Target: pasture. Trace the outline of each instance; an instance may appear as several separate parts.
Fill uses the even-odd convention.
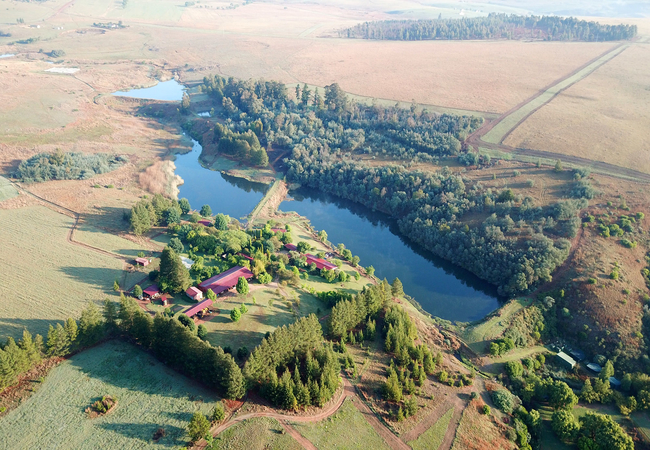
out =
[[[0,202],[7,200],[16,196],[20,193],[18,191],[5,177],[0,177]]]
[[[303,447],[290,436],[284,433],[284,429],[280,423],[276,420],[271,418],[260,417],[246,420],[231,427],[218,435],[215,439],[212,445],[207,447],[208,450],[298,450]]]
[[[302,435],[310,441],[320,450],[339,449],[343,448],[350,449],[369,449],[378,450],[390,448],[383,439],[366,420],[353,404],[350,399],[346,399],[339,410],[333,415],[319,422],[311,423],[305,422],[292,424]]]
[[[650,139],[645,131],[650,128],[650,92],[647,85],[647,74],[650,69],[650,48],[646,45],[632,44],[615,59],[599,68],[586,78],[572,86],[525,120],[504,142],[508,145],[549,151],[596,160],[650,173],[650,161],[647,157],[647,150],[650,145]]]
[[[4,268],[0,282],[0,297],[4,299],[0,304],[0,336],[20,336],[24,327],[33,333],[47,334],[48,324],[70,317],[76,318],[89,301],[101,301],[111,293],[114,280],[122,276],[122,261],[69,242],[66,238],[74,219],[40,206],[32,206],[24,208],[0,211],[0,240],[2,247],[0,254],[0,267]]]
[[[166,367],[151,356],[126,343],[119,341],[110,341],[71,357],[52,370],[35,393],[0,421],[0,433],[3,437],[1,447],[8,448],[140,449],[151,448],[176,448],[187,444],[185,428],[194,412],[199,411],[208,414],[218,399],[209,391],[198,386],[192,381]],[[88,418],[84,409],[103,395],[110,395],[117,398],[118,404],[109,414],[92,419]],[[153,442],[153,435],[160,428],[165,429],[165,435],[157,442]]]

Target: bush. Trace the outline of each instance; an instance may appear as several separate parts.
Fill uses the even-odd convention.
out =
[[[508,414],[512,413],[515,405],[515,401],[513,395],[509,392],[505,390],[496,390],[491,392],[492,401],[497,408],[502,411]]]
[[[16,178],[27,183],[54,180],[84,180],[92,178],[95,174],[102,174],[115,170],[128,161],[125,157],[103,153],[88,154],[80,153],[66,153],[58,150],[54,153],[41,153],[21,162],[15,174]]]
[[[488,405],[484,405],[482,409],[482,413],[485,415],[490,415],[491,413],[491,409]]]

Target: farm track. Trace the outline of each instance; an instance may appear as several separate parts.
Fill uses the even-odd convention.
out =
[[[246,420],[258,417],[266,417],[278,420],[288,433],[295,439],[305,448],[311,450],[317,448],[289,424],[294,423],[305,423],[318,422],[327,418],[338,412],[345,400],[349,397],[356,408],[361,412],[364,417],[392,449],[407,450],[411,448],[384,426],[374,413],[365,403],[356,391],[347,378],[343,377],[343,390],[339,398],[336,402],[317,414],[310,416],[298,416],[288,415],[272,412],[264,412],[248,413],[231,419],[211,429],[211,433],[215,437],[232,426],[233,426]],[[207,446],[207,442],[202,440],[193,448],[198,449],[203,449]]]
[[[621,43],[577,68],[573,71],[543,88],[535,94],[504,113],[496,119],[487,123],[469,136],[465,142],[477,148],[483,147],[488,149],[500,151],[514,155],[555,160],[559,159],[570,164],[591,168],[603,173],[619,177],[637,180],[646,183],[650,183],[650,174],[595,160],[547,151],[512,147],[502,143],[513,131],[533,114],[545,106],[568,88],[585,79],[596,70],[609,62],[634,43]],[[579,78],[563,87],[555,93],[546,101],[523,117],[512,127],[499,138],[499,142],[495,144],[483,140],[484,136],[505,119],[530,103],[537,99],[555,86],[575,76],[583,70],[614,52],[618,53]]]

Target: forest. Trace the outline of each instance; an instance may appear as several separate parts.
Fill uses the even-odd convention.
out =
[[[102,153],[90,154],[57,151],[52,153],[41,153],[21,162],[14,176],[26,183],[56,180],[87,180],[98,174],[102,174],[115,170],[128,161],[122,156]]]
[[[428,20],[391,20],[367,22],[339,31],[339,37],[384,40],[465,40],[506,39],[510,40],[533,39],[552,41],[605,41],[626,40],[635,37],[637,33],[637,25],[605,25],[591,21],[580,20],[572,17],[511,15],[500,13],[491,13],[486,17]]]

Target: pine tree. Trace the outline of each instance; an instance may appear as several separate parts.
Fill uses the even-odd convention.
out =
[[[165,247],[162,253],[160,263],[159,284],[163,291],[168,291],[178,293],[185,291],[192,283],[188,269],[183,265],[181,259],[175,251],[169,247]]]
[[[237,292],[241,295],[245,295],[249,293],[249,288],[248,281],[243,277],[239,277],[236,287]]]
[[[400,422],[404,420],[404,415],[401,405],[398,409],[397,416],[397,421]]]
[[[103,307],[103,316],[107,331],[112,334],[117,328],[117,319],[118,317],[117,306],[115,302],[107,298],[104,302]]]
[[[218,402],[217,402],[212,412],[211,418],[213,422],[218,423],[222,422],[224,420],[225,416],[225,410],[222,402],[220,401]]]
[[[41,361],[42,358],[40,349],[37,348],[37,344],[32,337],[31,333],[24,328],[22,338],[19,343],[20,348],[24,353],[28,361],[30,366],[33,366]]]
[[[399,278],[395,278],[391,286],[391,292],[394,297],[400,297],[404,295],[403,286]]]
[[[387,380],[384,386],[384,397],[386,400],[398,402],[402,399],[402,388],[399,381],[396,371],[389,368],[389,372]]]
[[[81,346],[87,346],[92,345],[99,341],[103,335],[104,331],[104,323],[102,317],[96,304],[91,301],[86,308],[82,311],[79,323],[79,338]]]
[[[77,323],[73,318],[68,318],[65,323],[64,327],[70,346],[73,347],[76,343],[78,335],[78,328]]]
[[[196,412],[189,423],[187,428],[188,434],[192,442],[195,442],[205,437],[210,429],[210,423],[204,414],[200,412]]]
[[[233,308],[230,313],[230,317],[233,322],[236,322],[240,320],[241,316],[241,312],[239,308]]]

